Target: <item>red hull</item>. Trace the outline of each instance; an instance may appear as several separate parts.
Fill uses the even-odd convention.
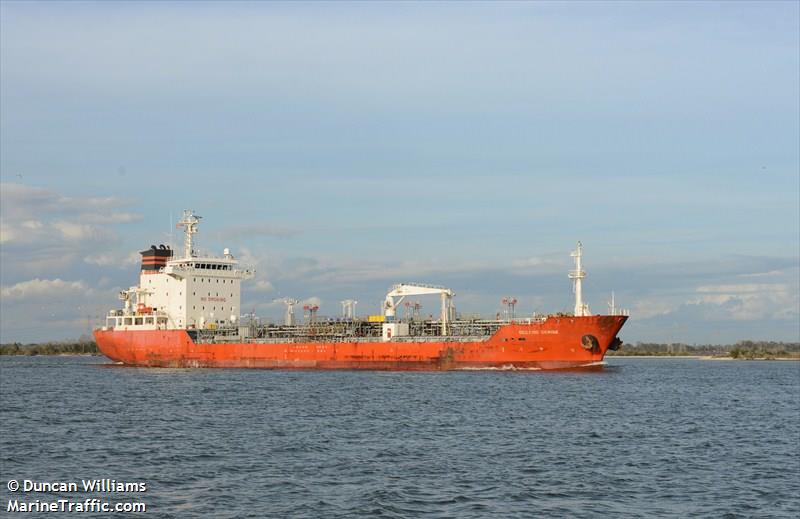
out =
[[[435,370],[472,369],[561,369],[595,366],[602,361],[607,350],[615,343],[617,334],[628,318],[624,316],[591,316],[587,317],[552,317],[541,323],[529,324],[509,324],[502,327],[492,336],[484,340],[465,342],[457,340],[425,341],[349,342],[239,343],[195,343],[185,330],[122,331],[99,330],[94,333],[99,349],[111,360],[134,366],[163,367],[185,367],[309,369]],[[597,339],[597,345],[589,351],[582,346],[582,338],[589,333]]]

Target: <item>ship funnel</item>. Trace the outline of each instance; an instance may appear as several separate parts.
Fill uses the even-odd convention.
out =
[[[172,250],[164,248],[160,249],[153,244],[150,249],[140,252],[142,257],[141,264],[141,270],[144,272],[158,272],[161,268],[165,267],[167,262],[172,258]]]

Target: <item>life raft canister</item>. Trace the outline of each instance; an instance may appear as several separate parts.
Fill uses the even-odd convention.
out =
[[[582,337],[581,341],[581,345],[585,350],[590,351],[594,350],[599,349],[599,343],[596,337],[590,334],[587,334]]]

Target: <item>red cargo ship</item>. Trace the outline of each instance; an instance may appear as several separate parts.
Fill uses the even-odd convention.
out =
[[[316,319],[317,306],[306,305],[307,318],[303,324],[295,324],[293,310],[296,300],[284,300],[287,306],[286,320],[280,324],[257,324],[252,320],[246,324],[239,322],[240,282],[253,276],[253,270],[242,267],[226,248],[222,257],[196,254],[193,243],[200,217],[186,210],[179,225],[185,228],[185,249],[182,257],[175,257],[172,250],[164,245],[143,251],[139,285],[119,293],[125,308],[108,312],[106,326],[94,331],[98,347],[109,359],[132,366],[183,367],[413,370],[494,369],[546,369],[591,368],[601,366],[605,353],[622,345],[617,335],[628,317],[612,308],[611,315],[591,315],[587,305],[582,302],[581,283],[586,273],[581,269],[582,245],[574,251],[575,269],[569,273],[575,285],[576,302],[573,314],[539,315],[517,319],[513,311],[516,300],[506,299],[510,311],[504,320],[457,317],[452,301],[454,293],[445,287],[410,283],[395,285],[386,297],[381,314],[362,318],[355,316],[355,301],[343,301],[343,318]],[[414,309],[420,306],[406,301],[406,315],[401,319],[396,316],[400,303],[411,296],[440,295],[442,312],[437,319],[420,319]]]

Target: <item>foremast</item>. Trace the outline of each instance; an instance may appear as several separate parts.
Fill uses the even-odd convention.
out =
[[[575,264],[575,269],[569,272],[569,278],[573,280],[573,287],[575,295],[575,300],[574,315],[579,317],[591,315],[587,304],[583,302],[582,295],[582,281],[586,276],[586,272],[582,270],[582,245],[580,241],[578,241],[576,250],[571,252],[571,256],[574,258]]]

